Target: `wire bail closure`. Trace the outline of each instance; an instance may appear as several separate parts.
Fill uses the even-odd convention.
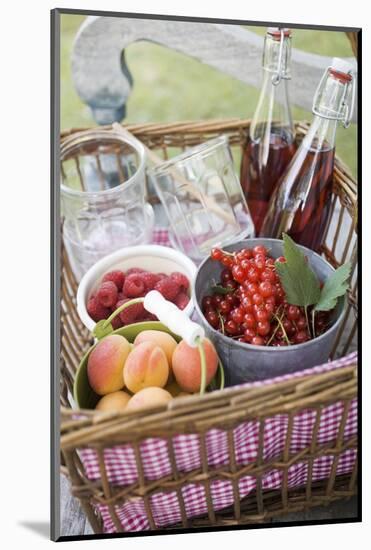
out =
[[[333,115],[320,112],[316,107],[316,103],[321,89],[332,67],[328,65],[319,83],[315,92],[312,109],[312,113],[326,119],[341,121],[344,128],[348,128],[350,125],[355,103],[355,74],[353,70],[349,70],[346,74],[352,77],[345,85],[345,89],[341,105],[338,113]],[[348,100],[350,87],[351,87],[351,95],[350,106]]]
[[[284,41],[284,28],[280,28],[280,44],[278,60],[278,66],[277,73],[273,74],[272,77],[272,83],[275,87],[276,86],[280,83],[283,77],[282,70],[283,47]]]

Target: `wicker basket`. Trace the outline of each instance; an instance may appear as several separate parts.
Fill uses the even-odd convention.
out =
[[[78,497],[95,532],[131,530],[120,515],[125,506],[140,506],[147,520],[132,529],[181,529],[261,523],[272,518],[351,496],[356,493],[357,461],[353,461],[346,474],[339,475],[339,466],[346,452],[357,452],[356,421],[357,374],[355,356],[351,357],[341,368],[314,372],[260,386],[238,387],[212,393],[202,397],[194,396],[165,408],[154,410],[152,414],[131,416],[123,414],[98,415],[92,411],[81,411],[79,416],[69,407],[74,376],[82,355],[91,344],[91,336],[79,320],[75,300],[77,285],[69,265],[67,254],[62,248],[61,320],[61,433],[62,471],[69,476],[73,494]],[[335,268],[349,259],[353,264],[352,277],[345,318],[336,340],[332,356],[339,359],[354,349],[357,324],[357,255],[356,240],[357,218],[357,186],[347,168],[336,157],[331,202],[331,218],[323,238],[322,253]],[[232,149],[238,162],[249,124],[248,120],[233,120],[135,125],[126,127],[141,141],[167,158],[169,153],[198,143],[223,133],[228,135]],[[136,464],[136,473],[131,484],[122,484],[112,478],[112,466],[106,466],[110,449],[117,447],[130,448]],[[166,475],[156,477],[148,474],[145,446],[150,440],[165,443],[168,463]],[[181,468],[177,461],[174,440],[179,435],[197,438],[199,464],[194,468]],[[256,455],[245,463],[236,456],[236,431],[247,424],[255,427]],[[280,452],[267,457],[263,447],[266,426],[275,418],[284,418],[283,445]],[[221,466],[210,460],[210,433],[223,433],[226,458]],[[179,513],[159,521],[151,507],[165,495],[170,495]],[[313,420],[307,442],[299,450],[295,447],[296,419],[310,415]],[[322,418],[335,406],[339,412],[336,430],[324,444],[320,436]],[[202,487],[204,506],[198,513],[190,512],[186,497],[187,487]],[[231,496],[228,507],[215,506],[217,484],[228,481]],[[331,458],[326,475],[318,480],[315,474],[317,460]],[[97,476],[88,474],[86,455],[93,451],[96,460]],[[242,497],[240,491],[246,476],[254,482],[254,489]],[[295,468],[306,468],[305,483],[291,478]],[[299,122],[296,126],[299,141],[309,126]],[[277,482],[266,485],[265,480],[276,472]],[[78,131],[72,130],[62,134],[62,139]],[[353,421],[353,431],[347,429]]]

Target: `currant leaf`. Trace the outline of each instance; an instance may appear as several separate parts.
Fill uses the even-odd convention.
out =
[[[320,295],[320,289],[319,282],[315,274],[309,266],[303,252],[287,234],[283,234],[284,247],[284,254],[286,261],[283,263],[276,261],[275,266],[285,292],[288,303],[294,305],[305,307],[318,303]]]
[[[319,300],[314,309],[317,311],[328,311],[336,307],[337,299],[345,294],[349,287],[348,281],[351,269],[351,263],[349,262],[339,267],[325,282],[320,294]]]

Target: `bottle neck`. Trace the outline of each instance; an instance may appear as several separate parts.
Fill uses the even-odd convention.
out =
[[[314,115],[312,123],[307,133],[302,142],[304,147],[309,150],[320,151],[329,150],[335,148],[336,133],[338,121],[325,118],[318,115]]]
[[[292,143],[295,137],[295,133],[290,104],[289,98],[288,83],[288,79],[283,79],[275,86],[272,81],[272,73],[264,69],[263,74],[263,82],[257,106],[250,127],[250,138],[254,141],[258,141],[268,132],[275,134],[284,134],[284,138],[288,143]]]

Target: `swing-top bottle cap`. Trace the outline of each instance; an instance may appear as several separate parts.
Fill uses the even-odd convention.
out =
[[[280,40],[281,34],[282,31],[284,36],[285,37],[290,37],[291,35],[291,29],[287,28],[273,27],[268,27],[266,32],[276,40]]]
[[[345,129],[349,126],[353,111],[355,102],[355,68],[350,62],[339,58],[333,58],[330,66],[327,67],[319,83],[314,96],[312,111],[315,115],[331,120],[337,120],[342,122]]]
[[[354,71],[354,66],[349,62],[340,58],[334,57],[332,60],[330,68],[334,71],[340,73],[351,76],[351,75]]]

